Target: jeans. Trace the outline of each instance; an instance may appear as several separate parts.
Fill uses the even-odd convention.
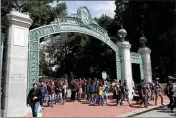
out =
[[[62,99],[65,101],[67,97],[67,92],[63,92],[62,95]]]
[[[124,102],[126,98],[128,100],[126,101],[130,104],[129,100],[129,96],[126,94],[122,94],[121,97],[120,105],[124,104],[123,103],[123,100]]]
[[[142,98],[142,100],[140,104],[141,105],[144,103],[145,108],[147,106],[148,98],[149,98],[148,95],[144,95]]]
[[[96,104],[98,104],[99,96],[100,95],[96,94],[96,99],[95,97]]]
[[[49,94],[49,103],[50,101],[53,106],[54,97],[54,94]]]
[[[31,105],[32,113],[33,117],[37,117],[37,114],[40,103],[40,101],[36,102],[31,103]]]
[[[89,104],[95,104],[95,99],[97,98],[96,94],[92,93],[94,94],[90,94],[89,97]]]
[[[101,102],[102,106],[104,104],[104,100],[103,95],[98,95],[98,104],[99,106]]]
[[[57,95],[57,102],[59,102],[59,100],[63,100],[62,92],[59,92],[55,95]]]

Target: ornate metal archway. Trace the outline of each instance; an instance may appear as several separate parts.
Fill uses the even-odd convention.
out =
[[[138,64],[139,64],[140,68],[140,75],[141,79],[145,79],[144,78],[143,65],[142,58],[140,54],[139,53],[131,52],[131,63]],[[133,77],[133,79],[134,79],[134,78]]]
[[[69,16],[60,17],[56,19],[48,25],[37,28],[30,31],[29,36],[29,52],[28,71],[28,89],[31,88],[32,84],[32,83],[40,81],[39,80],[39,42],[42,37],[53,34],[65,32],[77,32],[86,34],[94,37],[100,40],[109,46],[115,51],[116,57],[116,69],[117,79],[121,79],[121,65],[119,55],[119,49],[115,43],[111,41],[110,37],[108,35],[107,31],[98,25],[92,18],[89,10],[85,7],[80,7],[77,11],[77,13],[76,14],[72,14]]]

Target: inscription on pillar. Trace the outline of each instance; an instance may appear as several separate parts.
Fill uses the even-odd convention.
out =
[[[14,46],[25,46],[25,29],[16,27],[15,29],[14,27],[14,44],[13,42]]]
[[[24,74],[11,74],[10,79],[11,80],[17,80],[17,81],[21,80],[25,80],[26,78]]]

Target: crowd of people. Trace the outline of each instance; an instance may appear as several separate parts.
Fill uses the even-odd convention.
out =
[[[33,116],[33,117],[37,117],[37,113],[39,106],[40,105],[41,105],[43,110],[44,106],[43,103],[46,102],[48,107],[49,106],[53,107],[53,104],[61,103],[63,106],[67,99],[69,99],[67,95],[69,91],[71,95],[70,99],[73,103],[76,100],[80,101],[82,100],[86,100],[89,105],[97,105],[101,106],[108,105],[109,93],[113,93],[112,99],[115,99],[117,107],[118,106],[124,105],[123,104],[125,100],[128,102],[129,106],[133,106],[130,102],[129,93],[130,92],[127,85],[127,81],[126,80],[122,83],[121,81],[115,80],[112,82],[105,80],[98,80],[97,78],[91,79],[92,78],[84,79],[86,78],[82,78],[78,79],[72,79],[69,85],[67,79],[54,80],[50,80],[45,82],[41,81],[39,86],[37,83],[34,84],[32,89],[29,92],[27,99],[27,104],[28,108],[30,106],[32,110]],[[135,100],[137,104],[142,105],[140,106],[144,105],[144,107],[148,107],[150,99],[154,101],[155,105],[157,105],[158,99],[159,96],[161,99],[161,104],[163,104],[163,90],[161,86],[158,81],[156,81],[152,83],[150,83],[144,80],[144,81],[137,85],[134,85],[134,89],[132,93],[133,95],[133,100]],[[169,97],[170,103],[168,104],[168,108],[170,108],[172,112],[176,104],[176,85],[172,82],[169,81],[164,91],[167,96]]]

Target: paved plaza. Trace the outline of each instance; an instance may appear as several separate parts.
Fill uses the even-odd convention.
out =
[[[175,113],[171,113],[169,109],[165,106],[166,107],[161,107],[148,112],[140,114],[141,115],[133,116],[136,117],[149,117],[147,116],[154,117],[176,117],[176,110],[175,112],[174,110]]]
[[[143,108],[138,105],[135,105],[135,102],[132,102],[133,106],[134,107],[129,107],[127,103],[125,102],[126,103],[122,106],[116,106],[115,104],[115,100],[108,100],[109,104],[106,106],[89,106],[85,101],[77,102],[79,101],[71,102],[67,102],[63,105],[59,104],[54,105],[54,107],[53,108],[49,107],[47,107],[43,110],[42,115],[42,117],[115,117],[115,116],[117,117],[127,113],[134,112]],[[166,102],[168,100],[167,97],[164,97]],[[149,103],[153,104],[155,103],[151,102]],[[31,114],[26,115],[29,116],[31,116]]]

